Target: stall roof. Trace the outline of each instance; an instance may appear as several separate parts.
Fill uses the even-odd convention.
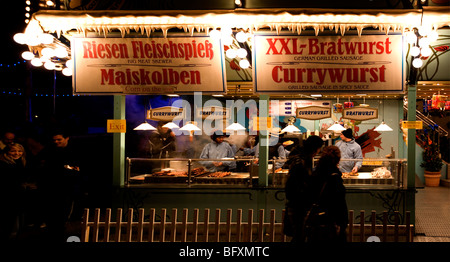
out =
[[[334,30],[343,34],[350,29],[357,29],[360,34],[364,28],[377,28],[387,33],[391,31],[402,31],[423,25],[427,25],[438,28],[450,25],[450,20],[447,7],[425,7],[421,9],[395,9],[391,10],[363,9],[352,10],[346,9],[245,9],[223,10],[149,10],[75,11],[61,11],[57,10],[41,11],[34,14],[28,28],[32,27],[37,22],[43,31],[64,34],[75,30],[80,33],[85,33],[91,31],[104,34],[117,29],[124,35],[132,30],[149,35],[156,30],[162,30],[165,35],[170,28],[184,29],[186,32],[205,31],[209,29],[226,27],[256,31],[263,28],[279,31],[283,29],[288,29],[299,34],[304,29],[314,28],[317,33],[326,29]]]

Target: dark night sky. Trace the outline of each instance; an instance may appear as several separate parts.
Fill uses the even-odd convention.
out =
[[[13,63],[22,60],[20,54],[28,48],[22,45],[17,44],[13,39],[14,34],[24,31],[26,26],[25,21],[25,0],[16,0],[14,1],[4,1],[6,6],[2,9],[6,11],[3,16],[2,14],[1,20],[2,30],[0,33],[1,40],[1,44],[3,48],[1,56],[0,63],[6,64],[7,63]]]

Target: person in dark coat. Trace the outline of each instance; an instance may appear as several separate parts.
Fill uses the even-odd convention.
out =
[[[307,191],[309,182],[312,175],[313,168],[313,157],[319,153],[324,143],[320,137],[313,135],[303,142],[303,146],[294,148],[291,152],[288,160],[289,168],[289,176],[285,186],[286,200],[286,209],[284,233],[287,235],[292,237],[292,242],[302,242],[303,238],[302,234],[303,222],[307,209],[310,205],[310,203],[304,201],[308,199],[308,193]]]
[[[49,235],[50,241],[65,241],[65,230],[67,222],[81,220],[81,209],[80,205],[83,195],[83,183],[82,170],[80,158],[81,152],[75,148],[75,143],[69,143],[69,135],[63,131],[58,131],[53,133],[52,138],[52,144],[41,151],[40,160],[41,158],[41,174],[39,186],[42,193],[44,208],[44,215]]]
[[[338,233],[337,238],[329,239],[321,239],[321,241],[346,242],[346,230],[348,223],[348,210],[345,197],[346,191],[342,178],[342,174],[338,167],[339,162],[341,157],[341,153],[338,147],[334,146],[328,146],[323,149],[317,165],[312,177],[310,189],[310,202],[318,200],[320,210],[325,212],[326,218],[325,220],[331,225],[336,225]],[[323,191],[319,199],[319,195],[322,190],[323,187]]]
[[[0,172],[2,179],[3,187],[0,191],[1,207],[3,211],[0,217],[0,241],[8,241],[13,239],[13,233],[17,233],[18,228],[17,227],[19,215],[21,214],[23,206],[23,200],[28,174],[26,166],[25,150],[22,145],[15,143],[8,143],[0,154]]]

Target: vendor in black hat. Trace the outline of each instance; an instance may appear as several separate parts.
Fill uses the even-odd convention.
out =
[[[234,159],[235,153],[229,143],[223,141],[228,135],[220,131],[215,131],[211,136],[212,142],[209,143],[204,147],[200,156],[201,159],[216,159],[216,161],[201,161],[200,163],[207,168],[210,172],[223,171],[228,171],[236,169],[236,161],[226,161],[226,159]],[[220,161],[221,158],[224,161]]]
[[[340,161],[339,166],[341,172],[346,173],[357,173],[359,169],[360,169],[362,165],[362,161],[346,161],[343,159],[363,159],[361,148],[359,144],[354,139],[352,130],[353,129],[349,128],[345,130],[340,134],[341,141],[337,142],[336,145],[341,151],[341,157],[342,161]]]

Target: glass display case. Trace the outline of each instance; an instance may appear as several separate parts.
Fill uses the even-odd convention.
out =
[[[362,165],[358,172],[343,172],[343,180],[346,187],[361,187],[384,188],[406,188],[407,164],[406,159],[363,159],[361,165]],[[347,159],[341,159],[341,163],[348,162],[362,161],[361,160]]]
[[[251,158],[241,157],[239,158],[213,159],[183,159],[171,158],[161,159],[139,158],[127,158],[126,185],[144,185],[159,186],[176,185],[180,186],[219,185],[246,187],[252,186],[257,180],[258,176],[257,169],[254,169],[255,159]]]
[[[380,188],[387,189],[406,188],[407,164],[406,159],[341,159],[340,165],[353,164],[356,162],[361,162],[361,167],[356,173],[348,172],[343,172],[343,176],[342,176],[344,184],[347,188]],[[273,170],[269,163],[269,182],[272,187],[284,187],[289,175],[289,169],[284,169]],[[319,158],[315,158],[313,162],[316,164]],[[277,160],[272,160],[276,162]]]
[[[235,157],[237,158],[217,159],[185,159],[171,158],[161,159],[139,158],[127,158],[126,180],[125,185],[142,185],[158,187],[171,186],[191,187],[202,186],[252,187],[258,184],[258,163],[257,159],[246,157]],[[341,159],[340,165],[350,162],[360,161],[362,165],[360,169],[356,173],[344,172],[342,177],[346,188],[352,188],[389,189],[406,188],[407,163],[405,159],[365,159],[361,160],[349,159]],[[269,160],[267,173],[270,188],[284,188],[289,176],[289,169],[284,168],[274,169],[273,167],[278,160]],[[316,158],[314,163],[317,163]]]

